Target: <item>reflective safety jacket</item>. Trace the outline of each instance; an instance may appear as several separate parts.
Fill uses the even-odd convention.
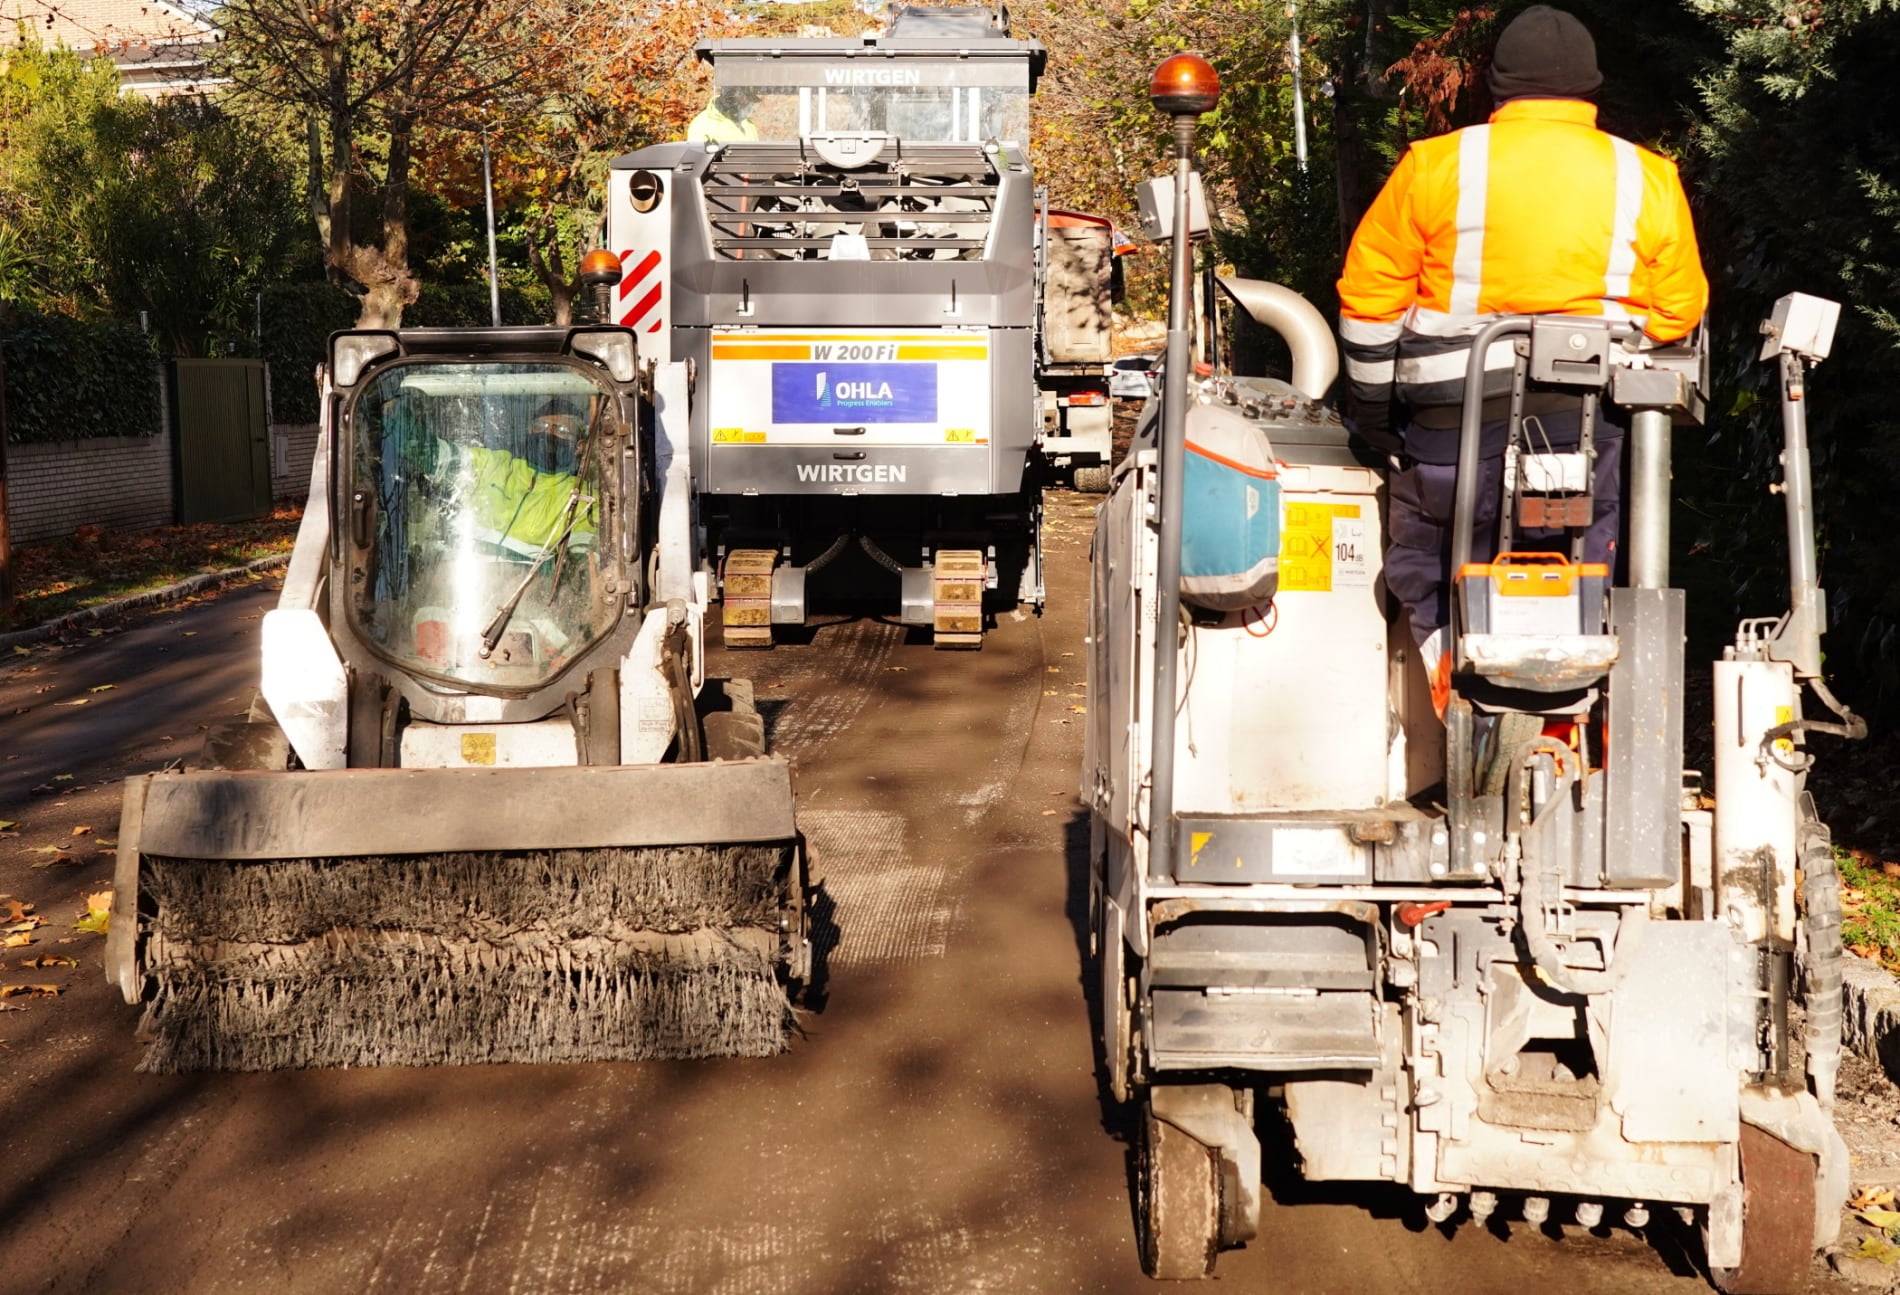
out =
[[[1488,123],[1412,144],[1357,228],[1338,284],[1350,403],[1376,422],[1395,395],[1414,410],[1461,404],[1471,336],[1499,314],[1545,313],[1629,319],[1659,342],[1688,336],[1703,314],[1708,293],[1687,201],[1672,161],[1596,128],[1596,106],[1571,99],[1517,99],[1500,106]],[[1504,339],[1486,357],[1487,395],[1505,393],[1513,360],[1511,339]]]
[[[759,137],[758,126],[752,121],[735,122],[715,105],[710,104],[689,123],[685,139],[690,142],[706,142],[723,143],[756,141]]]

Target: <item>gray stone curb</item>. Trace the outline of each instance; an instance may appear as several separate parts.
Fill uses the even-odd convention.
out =
[[[238,567],[198,574],[174,584],[75,612],[48,622],[22,630],[0,635],[0,653],[16,646],[26,646],[58,636],[69,630],[79,629],[141,609],[169,604],[250,576],[276,570],[288,565],[290,554],[262,558]]]
[[[1900,981],[1884,968],[1848,953],[1843,958],[1843,1044],[1861,1057],[1883,1069],[1890,1077],[1900,1080]]]

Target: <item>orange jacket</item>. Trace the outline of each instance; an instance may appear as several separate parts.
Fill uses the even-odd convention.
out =
[[[1693,331],[1709,296],[1688,205],[1675,166],[1670,160],[1597,129],[1595,105],[1570,99],[1517,99],[1503,104],[1485,124],[1414,143],[1406,153],[1356,230],[1338,286],[1350,397],[1362,407],[1390,401],[1394,393],[1414,408],[1461,403],[1470,337],[1497,314],[1549,313],[1630,319],[1658,341],[1677,341]],[[1495,395],[1513,360],[1508,338],[1487,355],[1487,390]]]

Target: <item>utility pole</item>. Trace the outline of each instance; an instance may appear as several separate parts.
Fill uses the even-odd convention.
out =
[[[1307,140],[1303,93],[1302,49],[1300,40],[1298,0],[1290,0],[1287,12],[1291,23],[1290,34],[1290,52],[1293,83],[1294,113],[1294,139],[1296,162],[1299,170],[1303,173],[1307,170]]]
[[[489,266],[491,309],[491,324],[499,328],[502,322],[499,296],[498,264],[496,246],[492,174],[487,129],[485,122],[481,134],[487,243]]]

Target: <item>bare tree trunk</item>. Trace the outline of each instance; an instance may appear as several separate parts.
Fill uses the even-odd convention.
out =
[[[392,121],[382,204],[383,244],[374,261],[374,277],[364,298],[359,317],[359,327],[400,328],[404,306],[417,300],[419,284],[411,273],[407,262],[408,238],[409,173],[414,119],[402,114]]]
[[[565,270],[562,258],[558,224],[549,216],[543,213],[529,229],[526,244],[530,267],[550,293],[554,325],[565,327],[573,323],[573,304],[581,286],[577,275],[570,277]],[[543,240],[547,245],[547,252],[542,251]],[[577,268],[581,257],[577,252],[576,262]]]

